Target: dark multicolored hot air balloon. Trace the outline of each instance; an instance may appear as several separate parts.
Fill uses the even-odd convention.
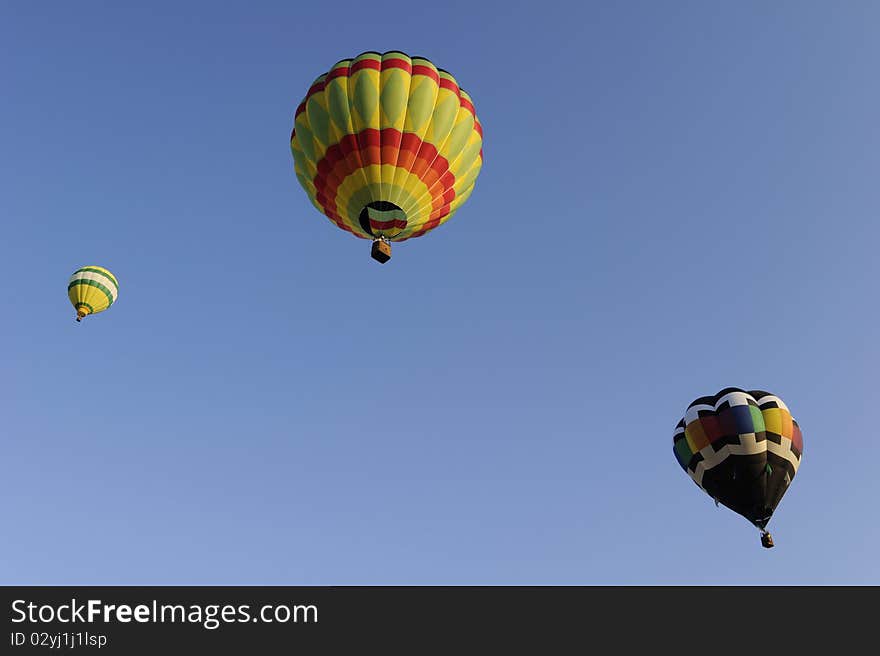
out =
[[[297,110],[291,140],[296,175],[315,207],[338,226],[356,236],[373,241],[372,257],[383,263],[390,259],[390,242],[418,237],[446,222],[471,194],[482,164],[482,129],[471,100],[451,75],[425,59],[394,51],[384,53],[366,52],[353,59],[342,60],[315,81]]]
[[[680,465],[709,496],[747,519],[761,531],[763,546],[773,547],[772,537],[766,530],[766,526],[798,470],[803,449],[803,442],[800,428],[781,399],[766,391],[747,391],[737,388],[725,388],[715,395],[698,398],[688,407],[684,418],[678,424],[673,435],[674,453]]]
[[[110,307],[116,300],[118,296],[118,282],[115,276],[108,270],[102,267],[93,265],[83,267],[74,272],[69,281],[68,288],[68,296],[71,303],[77,311],[76,322],[81,321],[85,316],[102,312]]]

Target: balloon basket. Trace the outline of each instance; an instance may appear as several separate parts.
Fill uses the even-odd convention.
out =
[[[371,257],[375,260],[383,264],[390,260],[391,256],[391,244],[382,240],[376,240],[372,242]]]
[[[774,547],[772,536],[768,533],[762,533],[761,538],[761,543],[764,548],[770,548]]]

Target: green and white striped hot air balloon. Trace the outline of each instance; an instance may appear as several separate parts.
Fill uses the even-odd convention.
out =
[[[115,276],[106,268],[90,265],[81,268],[74,272],[70,279],[68,287],[68,296],[77,313],[76,320],[78,322],[87,315],[99,313],[107,309],[118,299],[118,282]]]

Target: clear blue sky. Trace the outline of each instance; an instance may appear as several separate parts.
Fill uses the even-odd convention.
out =
[[[112,3],[4,3],[0,12],[0,254],[5,271],[0,388],[0,582],[14,584],[880,584],[876,412],[880,171],[879,5],[869,2],[545,2],[499,8],[484,2],[394,3],[374,2],[157,2],[125,9]],[[311,206],[295,178],[288,140],[295,108],[315,77],[343,57],[390,48],[425,56],[452,73],[473,98],[485,131],[484,166],[472,198],[443,229],[396,246],[393,261],[383,267],[369,258],[369,244],[337,229]],[[784,398],[804,432],[802,466],[770,525],[778,547],[768,552],[746,520],[712,503],[679,468],[672,453],[672,429],[692,399],[730,386],[771,390]],[[65,294],[69,275],[86,263],[107,266],[121,281],[118,305],[77,325]]]

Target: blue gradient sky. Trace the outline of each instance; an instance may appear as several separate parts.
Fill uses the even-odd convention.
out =
[[[6,276],[0,384],[0,582],[11,584],[880,584],[876,412],[880,136],[879,4],[855,2],[541,2],[539,8],[481,3],[155,3],[135,9],[108,3],[4,3],[0,11],[0,252]],[[395,247],[393,261],[382,267],[368,258],[369,244],[340,231],[314,210],[294,177],[288,139],[295,109],[313,79],[343,57],[390,48],[425,56],[450,71],[472,95],[485,130],[485,164],[472,198],[442,230]],[[770,525],[778,548],[763,550],[756,529],[697,490],[672,457],[672,430],[690,401],[728,385],[771,390],[783,398],[804,430],[803,467]],[[78,325],[65,295],[69,274],[86,263],[108,266],[121,280],[118,305]]]

